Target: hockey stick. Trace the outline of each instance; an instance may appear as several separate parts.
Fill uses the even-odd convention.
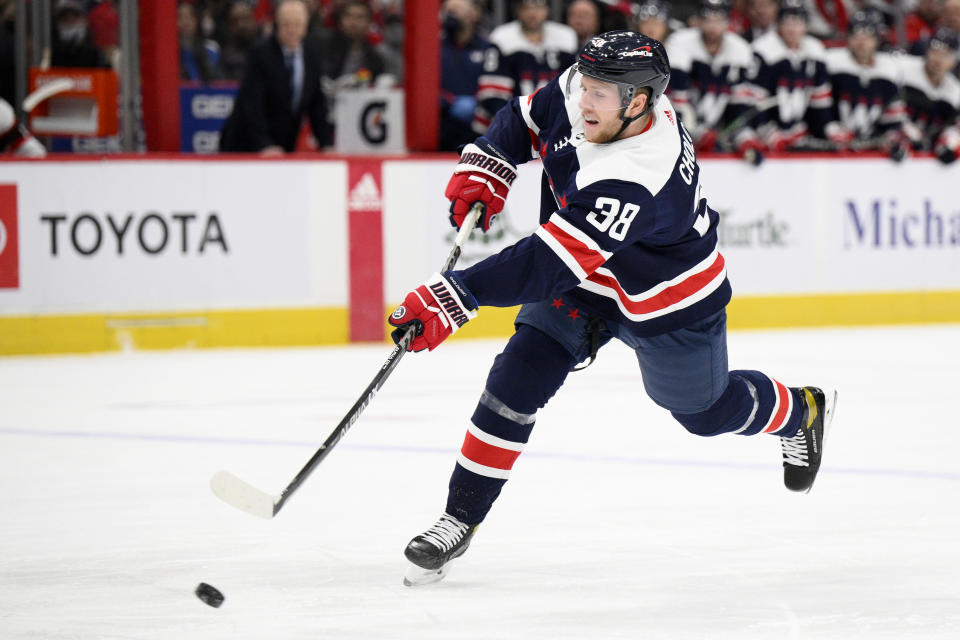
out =
[[[211,489],[216,496],[229,505],[253,515],[267,519],[273,518],[289,498],[325,458],[355,423],[399,363],[415,335],[415,328],[410,326],[390,353],[379,371],[344,417],[320,447],[280,494],[272,495],[255,487],[227,471],[220,470],[213,475],[210,482]],[[441,271],[452,269],[460,257],[463,245],[474,228],[483,209],[483,205],[478,203],[473,206],[457,234],[454,244]]]

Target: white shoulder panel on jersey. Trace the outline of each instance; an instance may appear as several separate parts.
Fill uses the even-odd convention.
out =
[[[692,28],[683,28],[672,33],[666,40],[664,44],[667,52],[671,67],[684,71],[690,71],[693,59],[698,59],[701,54],[706,56],[706,52],[703,48],[702,41],[699,30]]]
[[[515,20],[495,28],[490,34],[489,38],[500,50],[504,57],[522,50],[536,55],[546,51],[562,51],[573,53],[577,52],[577,37],[575,31],[566,25],[549,21],[544,24],[543,39],[541,43],[534,44],[524,36],[519,21]]]
[[[960,109],[960,82],[950,74],[946,75],[940,86],[934,87],[931,83],[924,68],[925,62],[922,57],[906,55],[898,58],[901,83],[923,92],[932,100],[943,100]]]
[[[4,99],[0,98],[0,135],[6,134],[13,127],[16,122],[16,117],[15,112],[11,105]]]
[[[498,47],[502,55],[506,56],[529,47],[530,43],[523,35],[519,21],[515,20],[501,25],[497,27],[490,33],[489,40]]]
[[[806,58],[810,58],[823,61],[825,50],[824,45],[818,38],[808,35],[803,38],[801,42],[800,51]]]
[[[773,64],[786,57],[787,48],[780,37],[775,31],[771,31],[756,39],[753,43],[753,51],[761,57],[766,64]]]
[[[674,108],[666,96],[662,96],[655,107],[656,117],[653,126],[644,133],[610,143],[602,144],[584,142],[576,146],[580,169],[576,175],[577,188],[581,190],[591,184],[604,180],[617,180],[636,183],[646,188],[655,197],[671,177],[682,147]],[[674,117],[668,118],[665,112],[669,112]]]
[[[868,81],[874,79],[883,79],[895,84],[899,81],[897,69],[890,54],[876,53],[874,57],[874,66],[868,67],[859,65],[847,47],[826,48],[825,61],[828,71],[831,75],[838,74],[848,74]]]
[[[890,53],[879,52],[875,54],[874,77],[886,79],[895,84],[900,84],[899,71],[894,58]]]
[[[544,25],[544,31],[543,46],[549,50],[555,50],[576,53],[578,49],[578,38],[576,33],[572,28],[565,24],[551,21],[547,21]]]
[[[721,51],[718,55],[726,62],[732,65],[748,67],[752,64],[753,58],[753,53],[750,45],[744,38],[737,34],[727,30],[724,35],[724,39]]]

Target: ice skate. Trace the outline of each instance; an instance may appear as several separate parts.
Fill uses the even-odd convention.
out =
[[[468,525],[445,513],[428,530],[412,539],[405,548],[405,556],[411,562],[404,580],[405,586],[418,586],[439,581],[448,575],[451,562],[464,553],[468,547],[478,525]]]
[[[824,391],[815,387],[803,387],[800,389],[804,403],[804,412],[798,433],[792,437],[781,437],[785,485],[789,490],[799,492],[809,492],[813,485],[821,464],[824,441],[832,420],[837,398],[837,392],[833,390]]]

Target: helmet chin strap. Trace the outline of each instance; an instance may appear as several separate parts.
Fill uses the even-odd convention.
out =
[[[617,140],[630,124],[631,124],[651,111],[652,104],[649,101],[649,95],[648,98],[648,103],[640,113],[632,117],[627,118],[624,114],[629,106],[629,104],[620,108],[619,117],[622,122],[621,126],[617,133],[613,136],[612,140]]]

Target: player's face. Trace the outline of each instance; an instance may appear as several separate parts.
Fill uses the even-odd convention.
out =
[[[788,15],[781,19],[779,25],[779,32],[786,45],[792,49],[798,48],[806,33],[807,29],[806,22],[803,18],[796,16]]]
[[[860,29],[852,31],[848,39],[848,46],[854,57],[859,61],[863,62],[871,59],[878,48],[878,38],[871,31]]]
[[[584,132],[587,140],[594,143],[604,143],[612,141],[620,131],[623,122],[620,118],[621,104],[619,89],[615,84],[601,81],[594,78],[582,76],[581,80],[582,90],[579,105],[584,118]],[[634,115],[637,105],[636,99],[628,110],[627,115]]]
[[[662,42],[667,35],[668,25],[666,21],[658,17],[651,17],[640,21],[637,25],[637,31],[642,34]]]
[[[957,52],[947,48],[939,47],[931,47],[926,54],[926,67],[929,75],[933,78],[939,80],[941,79],[957,65]]]
[[[545,5],[537,5],[523,4],[517,8],[517,18],[525,31],[539,31],[549,16],[549,8]]]
[[[709,13],[702,16],[699,24],[705,42],[710,43],[718,43],[722,38],[729,26],[729,20],[725,15],[717,13]]]

